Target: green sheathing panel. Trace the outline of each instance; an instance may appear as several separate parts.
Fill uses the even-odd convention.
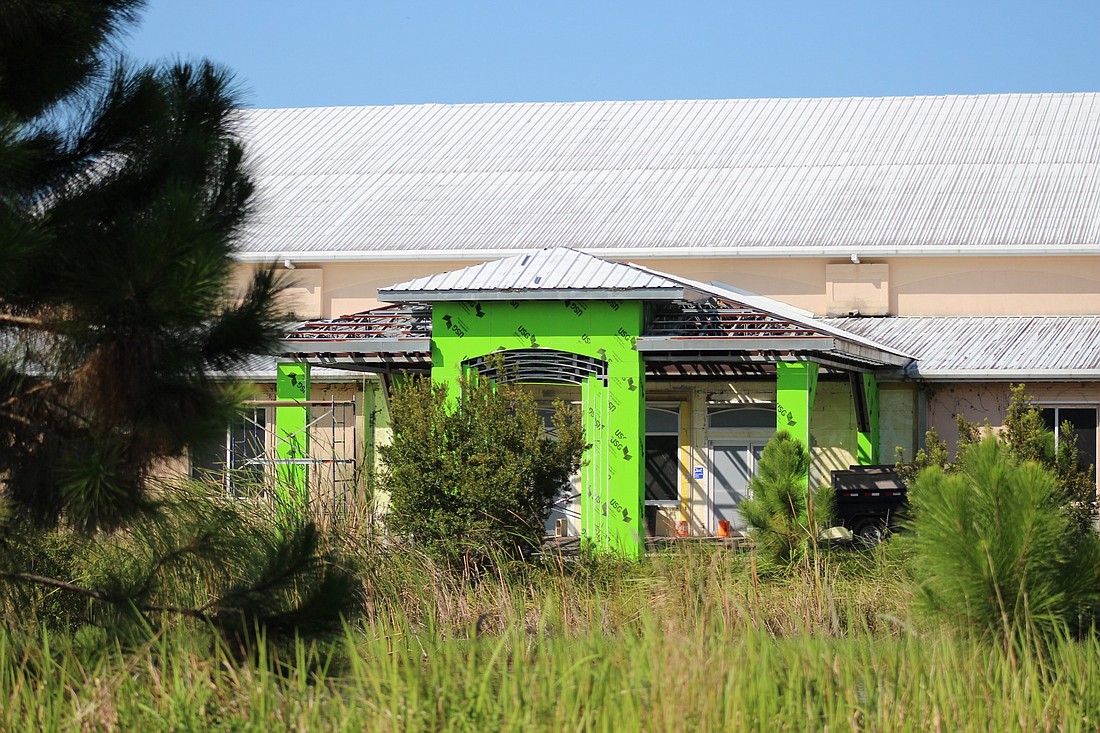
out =
[[[777,431],[786,430],[801,442],[812,455],[812,447],[810,427],[818,376],[819,364],[811,362],[778,362],[776,366],[777,372]]]
[[[467,360],[499,351],[538,348],[553,349],[601,359],[608,363],[607,380],[590,376],[581,386],[586,439],[592,444],[581,475],[581,537],[596,550],[636,557],[644,551],[644,364],[635,347],[644,320],[642,302],[599,301],[493,301],[481,303],[440,302],[433,304],[432,380],[454,384]]]
[[[275,409],[276,433],[277,437],[276,456],[279,461],[277,473],[276,489],[279,495],[279,514],[287,519],[300,519],[306,516],[308,505],[308,467],[306,463],[294,463],[308,458],[309,452],[308,422],[310,409],[306,403],[299,406],[280,406]],[[276,397],[278,401],[307,402],[310,398],[310,369],[308,363],[280,363],[277,368]]]
[[[877,380],[873,374],[863,374],[862,378],[869,416],[869,432],[858,432],[857,439],[858,446],[857,455],[859,465],[877,465],[880,461],[880,444],[881,440],[880,417],[880,396]]]

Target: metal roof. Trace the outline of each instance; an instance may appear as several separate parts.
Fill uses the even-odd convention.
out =
[[[556,299],[565,297],[582,298],[676,299],[685,297],[686,291],[683,283],[666,275],[627,264],[602,259],[568,248],[538,250],[453,271],[418,278],[378,290],[380,299],[397,302],[455,300],[486,298]]]
[[[659,301],[647,320],[647,326],[635,345],[650,360],[690,361],[725,357],[735,361],[777,362],[783,354],[813,353],[816,360],[845,369],[869,369],[883,366],[904,367],[912,357],[813,318],[807,312],[762,296],[716,284],[707,285],[633,264],[607,261],[570,249],[541,250],[379,289],[380,296],[400,303],[507,298],[618,297]],[[421,362],[430,357],[431,310],[423,305],[391,305],[353,315],[304,323],[289,333],[284,342],[284,355],[318,360],[326,364],[348,364],[348,368],[391,367],[397,362]]]
[[[1094,379],[1100,377],[1100,316],[1069,316],[991,317],[906,317],[825,319],[828,323],[847,332],[861,335],[878,343],[916,355],[918,359],[913,375],[932,380],[991,379]]]
[[[270,355],[251,355],[234,368],[228,371],[213,371],[208,374],[215,379],[222,379],[245,380],[259,382],[275,382],[277,375],[277,366],[280,358]],[[333,369],[317,366],[315,361],[311,369],[311,379],[312,383],[344,382],[363,378],[345,369]]]
[[[486,258],[537,247],[562,246],[634,256],[645,254],[830,255],[976,251],[1012,252],[1031,251],[1100,252],[1100,95],[1091,93],[917,97],[478,104],[247,110],[241,120],[258,186],[257,217],[241,240],[241,258],[312,257],[320,259],[445,256]]]

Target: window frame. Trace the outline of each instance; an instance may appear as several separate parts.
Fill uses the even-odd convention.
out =
[[[1055,450],[1058,448],[1060,439],[1059,428],[1063,421],[1059,419],[1060,410],[1090,410],[1095,413],[1096,419],[1093,428],[1097,436],[1094,440],[1092,450],[1094,457],[1092,480],[1100,492],[1100,445],[1096,445],[1100,442],[1100,403],[1093,403],[1082,401],[1034,400],[1032,406],[1042,412],[1052,408],[1055,412],[1054,430]]]
[[[676,437],[676,445],[673,456],[675,469],[675,499],[644,499],[644,506],[666,508],[679,507],[683,500],[683,486],[681,466],[681,438],[683,426],[683,403],[675,401],[647,401],[644,406],[646,413],[645,435],[643,437],[646,444],[646,460],[649,460],[648,438],[653,437]],[[676,415],[676,427],[675,431],[666,430],[662,431],[654,431],[650,429],[650,421],[647,414],[651,410],[656,410]]]
[[[193,479],[214,485],[216,475],[227,498],[244,499],[254,498],[259,494],[237,490],[241,483],[235,479],[241,477],[241,470],[248,466],[259,466],[260,473],[267,473],[271,448],[271,429],[275,411],[267,405],[250,405],[246,403],[240,417],[225,427],[224,438],[217,452],[222,461],[220,468],[197,465],[196,449],[188,450],[188,475]],[[250,449],[239,455],[234,449],[237,444],[234,432],[241,428],[242,444]],[[258,445],[250,439],[249,433],[260,436]],[[257,415],[262,416],[262,423],[256,419]],[[211,444],[210,453],[214,452]]]

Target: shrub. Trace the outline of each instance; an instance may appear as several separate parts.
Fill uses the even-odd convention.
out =
[[[1002,427],[998,433],[1002,446],[1019,460],[1036,462],[1053,472],[1056,482],[1055,502],[1068,512],[1077,530],[1083,535],[1094,533],[1097,512],[1096,488],[1092,478],[1092,470],[1082,471],[1078,463],[1077,437],[1069,423],[1058,426],[1058,441],[1046,426],[1041,413],[1032,403],[1022,384],[1010,385],[1010,400]],[[912,462],[905,462],[899,447],[896,467],[905,484],[910,485],[923,470],[936,465],[948,473],[959,471],[967,450],[980,442],[983,432],[989,434],[993,430],[987,423],[984,428],[957,415],[958,437],[957,456],[952,461],[946,444],[933,428],[926,433],[926,447],[918,451]]]
[[[495,553],[524,557],[539,547],[552,503],[568,488],[570,478],[579,468],[585,445],[579,412],[560,403],[556,405],[553,421],[555,436],[547,434],[534,399],[519,386],[472,377],[459,380],[457,394],[452,395],[447,385],[416,378],[396,387],[391,402],[392,444],[379,449],[384,464],[382,487],[391,495],[387,523],[390,530],[409,535],[424,550],[467,567],[485,565]]]
[[[739,510],[750,526],[752,536],[765,557],[782,568],[789,567],[805,556],[805,549],[832,515],[832,491],[829,486],[810,491],[807,487],[809,456],[805,446],[786,431],[779,431],[765,446],[754,477],[749,482],[751,497],[741,502]]]
[[[921,595],[932,608],[964,628],[976,628],[1007,640],[1035,634],[1041,639],[1067,628],[1083,629],[1090,623],[1096,608],[1100,546],[1095,536],[1081,537],[1067,514],[1058,506],[1058,483],[1053,473],[1034,461],[1024,461],[995,437],[988,437],[962,452],[957,472],[949,474],[936,465],[923,471],[910,490],[913,567],[922,584]]]

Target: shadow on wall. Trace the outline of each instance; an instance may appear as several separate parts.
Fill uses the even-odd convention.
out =
[[[1005,383],[986,384],[982,383],[962,383],[933,388],[932,392],[928,397],[927,423],[929,429],[934,428],[941,438],[945,440],[953,455],[958,439],[957,414],[969,421],[983,426],[987,420],[995,429],[1000,426],[1005,416],[1010,399],[1009,385]]]

